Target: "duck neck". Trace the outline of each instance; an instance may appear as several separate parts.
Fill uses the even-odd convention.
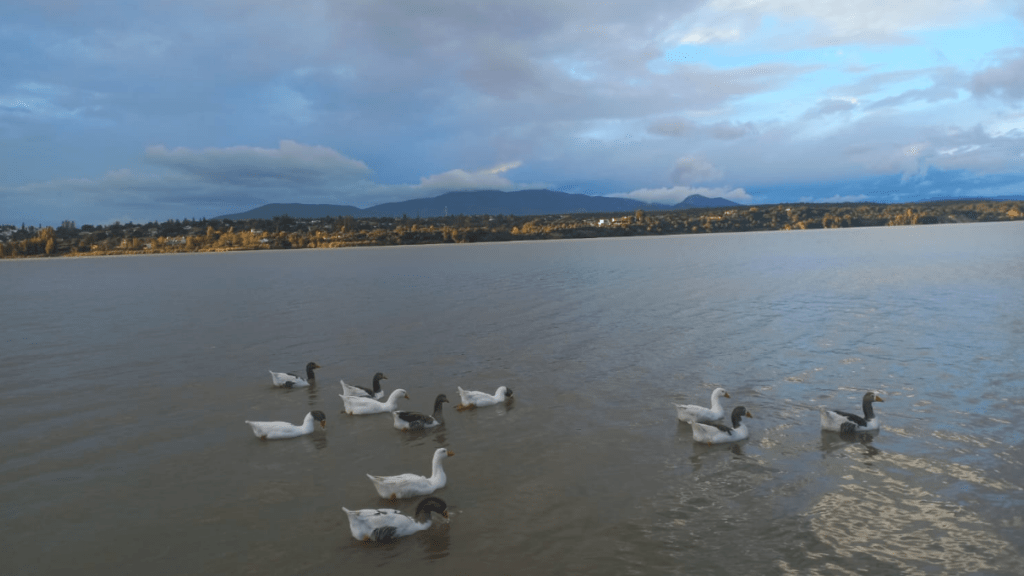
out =
[[[433,458],[432,469],[432,474],[430,480],[433,482],[442,482],[446,480],[446,476],[442,466],[442,456],[438,454]],[[428,516],[428,522],[429,520],[429,514]]]
[[[865,420],[870,420],[874,419],[875,415],[873,409],[873,405],[872,401],[868,399],[863,399],[863,409],[865,416]]]
[[[398,391],[394,391],[389,397],[386,402],[386,403],[390,410],[394,410],[397,409],[397,403],[399,396]]]
[[[312,413],[308,413],[305,418],[301,427],[302,434],[308,434],[314,432],[315,420]]]
[[[375,376],[373,380],[372,389],[374,395],[375,395],[381,391],[380,381],[380,377],[376,376]]]
[[[736,429],[740,428],[742,415],[738,413],[732,415],[732,429]]]
[[[442,407],[443,401],[441,400],[436,400],[433,415],[434,420],[440,423],[444,422],[442,411]]]
[[[313,369],[314,368],[308,367],[306,369],[307,380],[311,385],[315,383],[315,375]]]
[[[720,395],[716,394],[713,394],[711,400],[711,409],[714,411],[721,411],[722,409],[720,399]]]
[[[432,525],[432,516],[431,512],[427,511],[422,511],[413,519],[417,526],[418,530],[424,530],[428,528]],[[421,517],[424,520],[420,521]]]

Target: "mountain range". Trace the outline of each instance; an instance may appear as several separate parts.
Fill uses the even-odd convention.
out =
[[[285,215],[295,218],[348,217],[411,217],[428,218],[449,215],[534,215],[627,212],[638,210],[670,210],[737,206],[740,204],[721,198],[710,198],[697,194],[692,194],[676,205],[654,204],[630,199],[567,193],[548,190],[528,190],[509,192],[483,190],[464,192],[449,192],[433,198],[422,198],[381,204],[363,209],[348,205],[281,203],[270,203],[245,212],[218,216],[214,219],[230,220],[269,219]]]

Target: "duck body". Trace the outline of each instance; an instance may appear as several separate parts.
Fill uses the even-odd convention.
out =
[[[293,373],[282,373],[269,371],[271,375],[274,386],[288,388],[307,387],[315,384],[315,377],[314,370],[321,367],[313,361],[306,364],[306,374],[307,378],[305,380]]]
[[[342,379],[341,383],[343,390],[343,396],[348,396],[370,398],[379,400],[384,397],[384,393],[380,385],[380,380],[388,378],[382,373],[379,372],[374,375],[372,388],[367,388],[355,385],[346,384]]]
[[[697,405],[690,405],[676,404],[678,420],[686,422],[695,421],[701,423],[711,422],[722,419],[725,413],[720,401],[721,397],[730,398],[728,392],[722,388],[716,388],[711,395],[711,407],[707,408]]]
[[[875,392],[869,392],[864,395],[862,402],[863,416],[839,410],[829,410],[824,407],[820,408],[822,430],[850,434],[860,432],[878,431],[880,427],[879,421],[874,413],[872,403],[885,401]]]
[[[428,528],[432,525],[431,514],[436,513],[441,514],[444,518],[448,518],[446,502],[436,497],[429,497],[420,502],[413,517],[406,516],[393,509],[371,509],[353,510],[343,509],[348,516],[351,532],[354,538],[361,541],[389,542],[401,537],[410,535]]]
[[[323,430],[326,426],[326,419],[323,412],[316,410],[307,414],[302,425],[294,425],[290,423],[281,421],[269,422],[247,421],[256,437],[264,440],[285,439],[310,434],[315,430],[315,422],[319,422]]]
[[[432,476],[427,477],[409,473],[395,476],[376,476],[367,474],[368,478],[372,481],[379,495],[383,498],[394,499],[428,495],[446,485],[446,475],[442,466],[442,460],[455,454],[445,448],[440,448],[435,451],[432,462]]]
[[[397,402],[400,397],[409,398],[406,392],[402,389],[397,389],[392,392],[387,401],[383,402],[370,398],[340,395],[344,403],[346,413],[354,415],[363,415],[390,412],[397,410]]]
[[[461,401],[460,405],[456,406],[456,410],[461,410],[471,407],[481,407],[494,405],[504,401],[508,398],[512,397],[512,390],[504,386],[500,386],[494,395],[483,392],[475,391],[467,391],[458,386],[458,391]]]
[[[694,441],[711,445],[736,442],[749,438],[749,430],[741,421],[743,415],[752,419],[752,414],[744,407],[740,406],[733,409],[731,416],[731,426],[719,423],[700,423],[693,420],[688,421],[692,428]]]
[[[443,403],[449,402],[447,398],[444,394],[439,394],[435,400],[433,415],[427,415],[415,412],[405,411],[393,411],[392,414],[394,418],[394,428],[401,430],[420,430],[435,427],[444,424],[442,409]]]

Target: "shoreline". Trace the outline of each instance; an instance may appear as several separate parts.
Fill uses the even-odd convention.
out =
[[[73,253],[53,255],[30,255],[0,258],[0,262],[9,261],[73,260],[99,258],[111,258],[235,253],[289,252],[352,249],[393,249],[442,245],[520,244],[542,242],[556,242],[566,240],[592,240],[638,238],[676,237],[684,236],[699,237],[741,234],[807,232],[830,230],[843,230],[869,228],[899,228],[919,226],[955,226],[975,224],[999,224],[1017,222],[1024,222],[1024,218],[1019,219],[967,222],[945,222],[933,224],[909,224],[894,226],[886,225],[841,227],[837,228],[807,228],[752,230],[727,230],[694,233],[630,234],[579,237],[531,238],[469,242],[425,242],[402,244],[363,244],[293,248],[268,248],[264,247],[250,248],[240,247],[199,250],[163,251],[132,251],[101,253]]]

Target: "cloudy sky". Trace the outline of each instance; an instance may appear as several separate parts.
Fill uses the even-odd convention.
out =
[[[1016,0],[637,0],[630,2],[535,0],[175,0],[20,0],[0,3],[0,223],[100,223],[208,217],[276,202],[351,204],[359,207],[459,190],[537,188],[673,203],[694,192],[749,203],[857,200],[898,201],[1024,193],[1024,4]]]

